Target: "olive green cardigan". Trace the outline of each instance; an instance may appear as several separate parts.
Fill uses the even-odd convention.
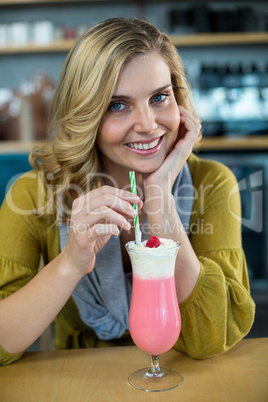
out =
[[[190,241],[201,265],[199,278],[191,294],[180,306],[182,322],[180,336],[174,347],[197,359],[206,358],[223,352],[229,349],[249,332],[254,320],[255,306],[250,294],[247,268],[244,253],[241,245],[240,198],[235,177],[227,167],[214,161],[203,160],[192,154],[188,161],[194,187],[194,200],[192,212]],[[38,272],[40,252],[46,264],[56,257],[60,251],[58,228],[53,214],[43,218],[37,218],[32,214],[20,213],[38,208],[40,213],[46,199],[46,194],[40,174],[31,171],[18,180],[13,186],[2,206],[0,213],[0,299],[3,299],[23,286]],[[82,322],[71,297],[54,321],[55,339],[54,344],[57,349],[105,346],[128,345],[132,343],[128,331],[120,339],[107,342],[99,340],[91,329]],[[0,364],[8,364],[19,359],[22,354],[10,354],[0,346]]]

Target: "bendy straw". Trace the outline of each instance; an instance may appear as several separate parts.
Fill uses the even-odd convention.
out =
[[[136,215],[134,219],[135,239],[135,243],[137,244],[141,243],[141,233],[139,225],[138,208],[137,204],[133,204],[133,208],[135,209],[136,213]],[[136,186],[135,174],[134,170],[129,172],[131,188],[131,193],[137,195]]]

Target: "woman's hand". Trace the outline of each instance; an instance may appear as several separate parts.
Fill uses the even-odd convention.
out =
[[[104,246],[112,235],[118,236],[119,232],[119,228],[126,230],[130,230],[130,225],[126,218],[127,217],[133,218],[136,214],[132,204],[137,202],[139,210],[142,206],[142,202],[139,197],[134,195],[128,191],[118,189],[108,186],[104,186],[93,190],[86,194],[78,198],[73,202],[68,241],[63,253],[62,258],[66,261],[68,266],[82,276],[89,272],[94,268],[96,255]]]
[[[167,156],[162,165],[155,171],[148,175],[143,176],[145,187],[149,185],[159,185],[165,189],[167,185],[171,188],[167,189],[171,192],[172,186],[177,176],[190,155],[201,129],[201,125],[199,119],[193,115],[182,106],[178,106],[180,117],[180,123],[178,131],[178,139],[172,150]]]

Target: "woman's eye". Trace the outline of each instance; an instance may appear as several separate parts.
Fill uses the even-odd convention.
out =
[[[169,95],[165,94],[158,94],[153,97],[153,102],[160,103],[164,101],[167,97]]]
[[[113,111],[119,111],[123,110],[125,106],[124,104],[120,102],[115,102],[117,103],[114,103],[110,105],[110,109]]]

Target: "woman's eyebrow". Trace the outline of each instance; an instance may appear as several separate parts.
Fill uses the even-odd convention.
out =
[[[134,99],[131,96],[125,95],[115,94],[112,96],[112,100],[121,99],[131,99],[129,100]],[[172,87],[172,84],[170,83],[168,84],[154,90],[153,92],[152,90],[152,94],[159,92],[160,92],[169,88],[170,87]]]

